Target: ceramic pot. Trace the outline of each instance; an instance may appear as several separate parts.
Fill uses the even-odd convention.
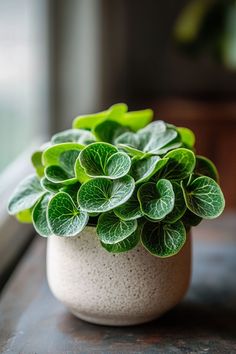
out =
[[[157,318],[180,302],[188,288],[191,270],[191,238],[188,234],[188,240],[180,253],[170,258],[162,259],[152,256],[140,245],[127,253],[113,254],[108,252],[101,247],[94,227],[86,227],[78,237],[52,237],[48,238],[47,261],[47,275],[49,285],[54,295],[76,316],[86,321],[102,325],[123,326],[143,323]]]

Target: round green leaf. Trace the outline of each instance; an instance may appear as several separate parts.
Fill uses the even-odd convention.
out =
[[[126,221],[121,219],[112,212],[106,212],[108,213],[104,213],[99,216],[98,222],[96,230],[100,241],[106,244],[115,244],[123,240],[129,236],[136,230],[137,226],[137,221],[135,220]]]
[[[68,142],[70,143],[64,143],[55,145],[48,148],[43,152],[43,156],[42,157],[43,163],[45,166],[56,165],[60,166],[63,162],[63,158],[61,162],[61,156],[63,153],[64,155],[66,151],[76,151],[80,152],[84,147],[83,145],[76,143],[72,143]]]
[[[196,167],[194,172],[199,175],[202,175],[210,177],[216,181],[217,182],[219,181],[219,177],[217,169],[213,162],[205,157],[201,156],[197,155],[199,156],[196,156]]]
[[[212,219],[218,217],[223,211],[225,206],[225,202],[223,194],[219,186],[211,177],[202,176],[195,179],[186,187],[182,186],[186,203],[188,208],[195,214],[200,217],[207,219]]]
[[[146,222],[143,226],[141,232],[141,241],[143,245],[147,250],[150,253],[155,256],[163,258],[173,256],[179,252],[184,245],[186,241],[186,231],[184,225],[180,220],[172,224]]]
[[[107,160],[106,167],[106,172],[108,177],[112,179],[119,178],[123,177],[125,175],[129,172],[131,165],[131,160],[129,156],[125,153],[121,152],[118,152],[114,154]]]
[[[134,190],[135,184],[133,178],[127,175],[119,179],[114,180],[110,180],[105,178],[95,178],[83,184],[80,188],[78,195],[78,202],[82,209],[88,212],[105,212],[111,210],[124,203],[130,198]]]
[[[137,191],[134,191],[134,192],[130,198],[129,197],[128,201],[118,207],[114,209],[114,213],[120,218],[124,220],[131,220],[135,219],[140,218],[143,214],[141,210],[139,201],[137,197]]]
[[[118,152],[117,148],[110,144],[106,143],[94,143],[86,147],[79,155],[80,165],[84,168],[85,172],[88,176],[95,177],[106,177],[112,179],[120,178],[128,173],[131,165],[131,161],[128,155],[124,153]]]
[[[49,193],[46,193],[37,203],[34,208],[32,214],[33,224],[38,234],[44,237],[47,237],[52,235],[53,234],[48,224],[47,217],[47,210],[49,201],[51,197]]]
[[[175,222],[181,218],[184,214],[187,208],[185,202],[182,189],[180,185],[176,182],[172,182],[172,186],[174,191],[175,199],[174,207],[172,211],[166,216],[165,221],[166,222],[171,223]]]
[[[53,144],[58,144],[70,142],[74,143],[78,143],[84,145],[90,144],[91,143],[95,141],[95,138],[91,132],[87,130],[83,129],[70,129],[61,132],[54,135],[53,136],[51,140]]]
[[[196,161],[194,153],[190,150],[183,148],[178,148],[180,149],[173,150],[169,152],[164,157],[169,159],[167,163],[161,172],[161,176],[168,179],[175,180],[181,180],[189,176],[193,171],[194,170]]]
[[[108,252],[115,253],[119,253],[126,252],[134,248],[139,243],[140,239],[140,231],[138,227],[136,230],[136,231],[123,240],[117,243],[113,244],[108,244],[101,242],[102,247],[106,249]]]
[[[156,220],[160,220],[162,219],[173,210],[174,207],[175,197],[172,185],[170,181],[164,179],[160,179],[156,184],[151,182],[146,183],[141,186],[138,191],[138,197],[141,207],[142,212],[150,218]]]
[[[23,180],[18,186],[13,193],[9,201],[8,207],[8,211],[11,215],[16,214],[27,209],[29,209],[34,206],[38,199],[42,197],[42,196],[45,192],[42,188],[40,182],[40,181],[37,176],[33,175],[31,175]]]
[[[50,201],[48,207],[48,212],[47,217],[51,231],[57,236],[63,236],[67,237],[71,236],[75,236],[81,232],[86,225],[88,220],[88,216],[86,212],[82,211],[78,208],[76,206],[69,194],[64,192],[60,192],[54,196]]]

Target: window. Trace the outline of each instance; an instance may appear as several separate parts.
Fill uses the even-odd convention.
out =
[[[47,134],[49,124],[48,101],[49,91],[48,76],[48,29],[47,0],[0,0],[0,196],[1,200],[0,209],[0,283],[4,280],[4,275],[25,245],[29,238],[33,234],[31,226],[19,224],[14,218],[8,216],[6,208],[9,196],[18,181],[30,172],[29,161],[31,151],[44,140],[43,136]]]
[[[46,77],[47,71],[47,55],[45,30],[46,26],[46,1],[28,0],[0,0],[0,119],[1,123],[0,134],[0,172],[22,152],[26,149],[33,140],[38,136],[46,133],[47,125],[47,81]]]

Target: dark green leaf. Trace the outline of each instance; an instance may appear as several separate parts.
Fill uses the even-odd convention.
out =
[[[180,185],[176,182],[172,182],[172,186],[174,191],[175,199],[174,207],[172,211],[167,215],[164,221],[170,223],[176,222],[178,220],[183,216],[187,208],[185,202],[182,189]]]
[[[72,184],[76,182],[78,180],[75,178],[70,176],[62,167],[58,166],[48,166],[45,170],[45,175],[47,179],[51,182],[55,184]]]
[[[189,227],[193,226],[197,226],[202,220],[202,218],[193,213],[188,209],[187,209],[185,213],[181,219],[181,221],[185,224],[183,225],[191,226]]]
[[[167,163],[164,167],[161,172],[161,177],[173,180],[181,180],[189,176],[193,171],[194,170],[196,161],[194,153],[190,150],[183,148],[178,148],[180,149],[173,150],[169,152],[164,157],[169,159]]]
[[[53,193],[57,193],[60,189],[61,188],[63,187],[63,184],[58,183],[54,183],[50,181],[45,177],[43,177],[40,182],[41,182],[41,184],[42,188],[49,192]]]
[[[34,208],[32,213],[33,223],[34,227],[38,234],[44,237],[47,237],[52,235],[53,234],[48,224],[47,217],[47,210],[49,201],[51,197],[49,193],[46,193],[37,203]]]
[[[194,172],[199,175],[202,175],[210,177],[213,179],[217,182],[219,181],[219,176],[216,167],[213,162],[205,157],[201,156],[197,155],[199,156],[196,156],[196,167]]]
[[[212,219],[217,217],[223,212],[225,205],[224,197],[222,192],[219,186],[213,179],[209,177],[202,176],[195,179],[186,187],[182,186],[184,193],[186,203],[188,208],[195,214],[200,217],[207,219]]]
[[[114,146],[107,143],[94,143],[86,147],[80,154],[79,158],[81,166],[84,168],[86,174],[92,177],[107,177],[113,179],[120,178],[128,173],[131,165],[131,161],[128,155],[124,153],[119,152]]]
[[[126,202],[131,196],[134,190],[135,184],[133,179],[129,176],[125,176],[115,180],[111,180],[104,178],[95,178],[83,184],[80,188],[78,195],[78,202],[82,209],[88,212],[105,212],[110,210]]]
[[[38,199],[42,197],[45,192],[42,188],[40,182],[40,181],[37,176],[33,175],[31,175],[23,180],[18,186],[13,193],[9,201],[8,208],[8,210],[11,215],[16,214],[27,209],[29,209],[34,206]]]
[[[162,219],[173,210],[175,198],[173,188],[171,182],[164,179],[160,179],[156,184],[151,182],[146,183],[141,186],[138,191],[138,198],[140,202],[142,212],[150,218],[156,220],[160,220]]]
[[[120,218],[124,220],[131,220],[135,219],[140,218],[143,214],[141,210],[139,201],[137,197],[137,191],[134,191],[134,192],[130,198],[129,197],[128,201],[118,207],[114,209],[115,214]]]
[[[115,253],[119,253],[126,252],[134,248],[139,243],[140,239],[140,231],[138,227],[136,230],[136,231],[129,236],[123,240],[117,243],[113,244],[106,244],[102,242],[101,243],[102,247],[104,247],[108,252]]]
[[[100,141],[114,144],[116,138],[122,134],[128,131],[129,131],[129,129],[114,121],[108,120],[105,121],[95,126],[93,132],[97,139]]]
[[[71,236],[75,236],[81,232],[86,225],[88,220],[88,216],[86,212],[80,210],[75,204],[69,194],[62,192],[57,193],[50,201],[48,207],[48,214],[47,216],[50,228],[55,236],[63,236],[67,237]]]
[[[96,230],[100,241],[106,244],[115,244],[125,239],[129,236],[136,230],[137,226],[137,221],[135,220],[126,221],[121,219],[112,212],[108,212],[100,215],[98,221],[97,228]]]
[[[147,181],[159,170],[164,167],[164,166],[168,160],[169,159],[162,159],[158,156],[149,156],[147,157],[142,159],[134,158],[132,161],[132,165],[130,173],[131,177],[132,175],[136,181],[136,184]]]
[[[168,257],[173,256],[179,252],[184,245],[186,241],[186,232],[183,224],[180,220],[172,224],[159,223],[155,223],[147,222],[143,225],[141,233],[141,241],[143,245],[152,255],[164,258]]]

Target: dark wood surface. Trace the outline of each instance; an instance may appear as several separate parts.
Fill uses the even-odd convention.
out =
[[[189,292],[181,304],[160,319],[145,325],[121,328],[99,326],[86,323],[74,317],[52,296],[48,288],[45,275],[45,240],[39,238],[35,240],[5,288],[0,301],[0,353],[44,354],[107,353],[153,353],[236,353],[236,216],[232,214],[226,214],[218,220],[204,223],[194,230],[193,267],[192,283]]]

